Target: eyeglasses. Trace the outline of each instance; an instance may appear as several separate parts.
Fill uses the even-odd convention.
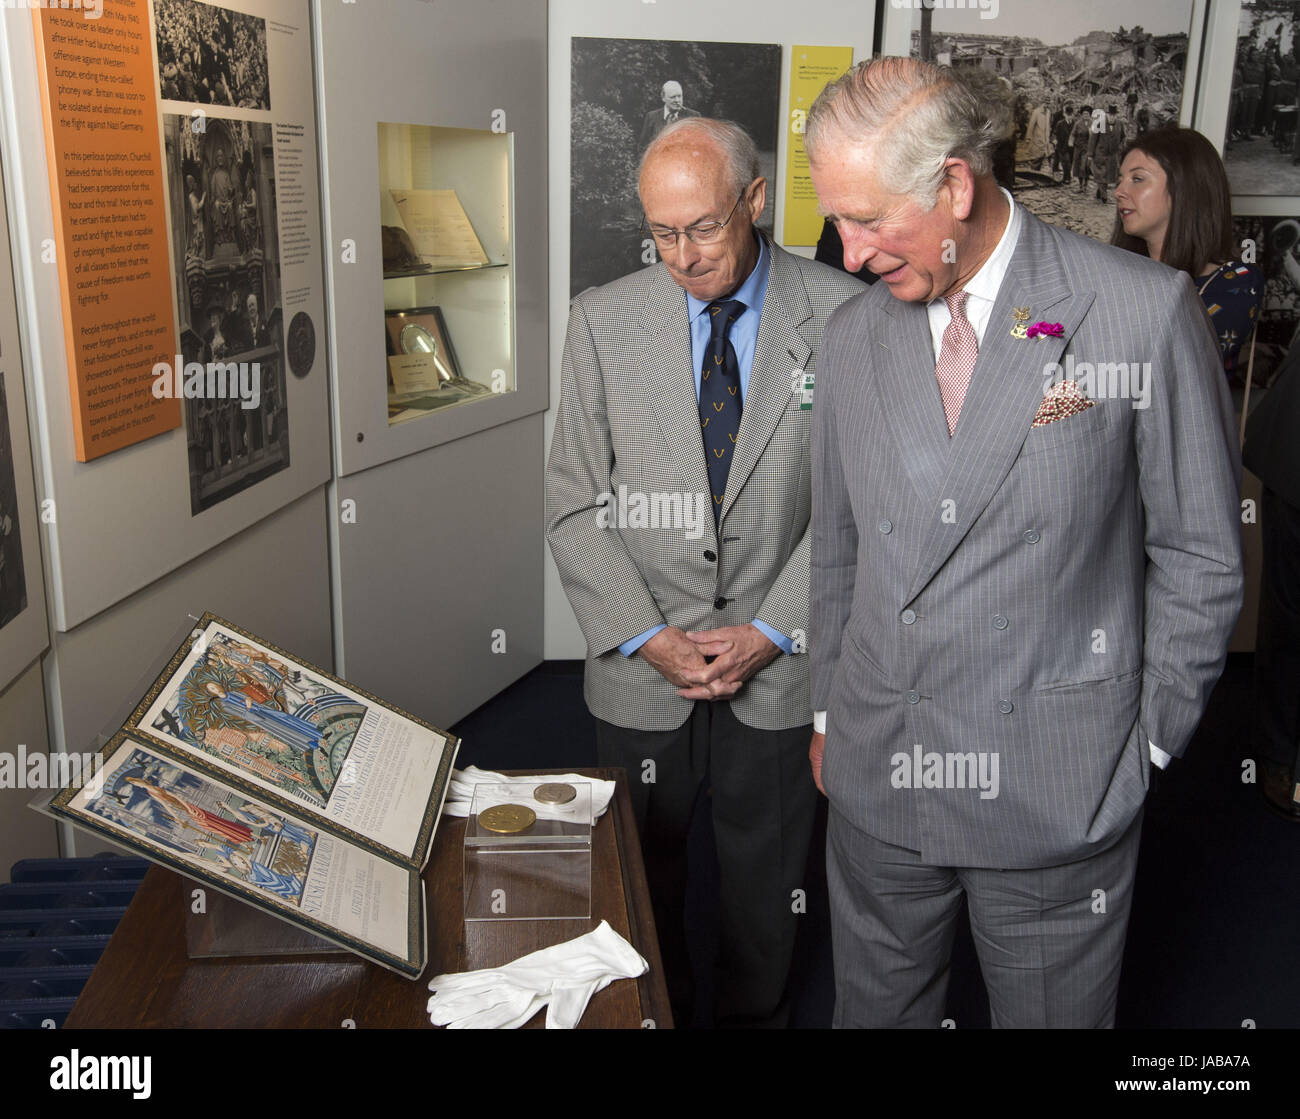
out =
[[[717,242],[726,226],[732,218],[740,202],[749,188],[747,186],[740,194],[725,220],[721,222],[705,222],[696,224],[681,230],[654,226],[649,226],[643,217],[642,229],[648,228],[656,243],[662,249],[670,249],[675,247],[679,236],[684,235],[692,244],[705,245]]]

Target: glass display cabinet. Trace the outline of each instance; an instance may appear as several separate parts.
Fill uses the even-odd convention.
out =
[[[383,272],[384,358],[374,371],[376,388],[382,369],[389,426],[418,421],[447,409],[470,406],[515,390],[513,232],[511,194],[513,148],[511,134],[480,130],[384,122],[378,123],[379,213]]]

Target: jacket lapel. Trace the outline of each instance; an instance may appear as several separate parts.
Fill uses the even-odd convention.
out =
[[[1059,362],[1064,349],[1094,301],[1093,291],[1072,291],[1046,225],[1025,211],[1020,239],[994,305],[938,488],[922,495],[934,504],[905,602],[914,599],[953,553],[1009,474],[1044,395],[1048,364]],[[1029,308],[1029,321],[1061,322],[1064,335],[1057,338],[1018,339],[1009,334],[1015,308]],[[936,381],[930,396],[946,436]],[[930,378],[933,382],[933,349],[926,349]]]
[[[710,494],[700,423],[698,399],[695,392],[689,321],[685,292],[672,279],[666,268],[657,268],[652,289],[641,310],[642,342],[635,356],[633,371],[642,380],[656,418],[664,445],[673,449],[672,462],[680,472],[680,485],[684,493]]]
[[[729,471],[722,512],[724,518],[754,469],[784,414],[793,394],[795,370],[804,370],[812,353],[809,343],[799,332],[799,327],[812,318],[812,309],[798,269],[785,252],[767,240],[770,257],[769,272],[746,397],[733,459]]]
[[[928,315],[924,304],[904,302],[891,298],[883,306],[888,318],[881,335],[876,340],[881,401],[887,422],[901,450],[901,462],[914,488],[923,501],[930,502],[944,480],[951,451],[951,444],[937,380]]]

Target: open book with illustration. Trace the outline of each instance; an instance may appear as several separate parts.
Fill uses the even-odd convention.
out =
[[[208,613],[181,644],[127,721],[101,751],[92,771],[51,797],[46,809],[406,976],[419,977],[427,954],[424,889],[421,880],[452,771],[459,740]]]

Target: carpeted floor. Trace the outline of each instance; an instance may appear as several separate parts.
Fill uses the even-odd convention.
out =
[[[1154,776],[1144,826],[1136,892],[1121,984],[1117,1025],[1134,1028],[1239,1028],[1250,1019],[1260,1028],[1300,1026],[1300,828],[1265,811],[1256,786],[1243,781],[1243,759],[1249,757],[1250,656],[1232,656],[1186,756]],[[450,729],[465,739],[457,762],[496,769],[595,766],[594,725],[582,699],[580,662],[547,662]],[[835,999],[822,850],[826,820],[823,800],[808,875],[808,909],[795,959],[796,1026],[828,1027]],[[687,909],[701,1005],[708,1003],[708,961],[715,941],[710,934],[715,877],[708,813],[700,813],[690,839],[693,883]],[[948,1014],[961,1028],[988,1026],[987,1002],[968,929],[962,927],[955,946]]]

